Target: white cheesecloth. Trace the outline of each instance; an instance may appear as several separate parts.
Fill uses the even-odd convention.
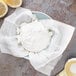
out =
[[[73,33],[75,29],[75,28],[67,24],[63,23],[60,22],[52,19],[48,16],[48,19],[38,19],[35,13],[35,10],[33,15],[33,11],[31,11],[28,9],[23,8],[19,7],[21,8],[17,8],[14,13],[7,17],[5,19],[1,27],[0,32],[0,49],[2,53],[5,53],[10,54],[17,57],[21,57],[29,60],[32,66],[38,71],[47,75],[50,75],[52,70],[53,70],[56,64],[59,60],[61,58],[62,54],[65,50],[69,43],[73,35]],[[39,22],[45,26],[46,28],[50,28],[54,33],[54,34],[51,39],[50,42],[49,47],[46,49],[44,49],[37,53],[31,52],[30,52],[22,47],[22,46],[18,41],[19,34],[16,33],[18,32],[17,28],[20,28],[20,25],[25,22],[27,24],[28,24],[35,21],[35,19],[38,23]]]

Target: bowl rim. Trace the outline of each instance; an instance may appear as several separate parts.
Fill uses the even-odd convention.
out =
[[[47,19],[52,19],[52,17],[51,17],[45,13],[38,11],[32,11],[32,13],[39,13],[44,15],[45,16],[49,18]]]

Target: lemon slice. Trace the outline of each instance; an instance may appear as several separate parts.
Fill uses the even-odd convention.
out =
[[[69,60],[68,61],[65,65],[65,69],[64,69],[67,75],[68,76],[76,76],[76,58],[73,58]]]
[[[76,58],[73,58],[71,59],[66,62],[64,70],[57,75],[58,76],[76,76]]]
[[[9,6],[13,8],[16,8],[22,5],[22,0],[4,0],[7,4]]]
[[[3,0],[0,0],[0,18],[4,17],[8,11],[8,7],[7,6]]]

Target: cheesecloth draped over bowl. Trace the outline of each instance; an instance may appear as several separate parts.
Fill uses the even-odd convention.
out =
[[[21,57],[29,60],[32,66],[38,71],[47,75],[50,75],[51,72],[54,68],[59,59],[61,58],[62,54],[66,48],[69,43],[71,39],[75,28],[69,25],[62,23],[58,21],[54,20],[47,15],[43,13],[35,11],[31,11],[28,9],[23,8],[19,7],[21,8],[17,8],[14,13],[6,18],[5,19],[1,27],[0,32],[0,48],[2,53],[5,53],[10,54],[17,57]],[[46,27],[49,27],[54,33],[52,37],[51,36],[51,40],[48,48],[46,49],[40,50],[42,51],[35,53],[37,52],[31,52],[30,50],[30,52],[23,48],[21,44],[19,44],[18,39],[17,28],[20,27],[21,24],[25,22],[27,24],[32,23],[30,22],[34,22],[35,21],[40,22],[42,24]]]

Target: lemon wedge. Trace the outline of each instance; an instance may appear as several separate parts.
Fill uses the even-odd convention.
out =
[[[22,4],[22,0],[4,0],[7,4],[9,6],[13,8],[16,8],[21,6]]]
[[[0,18],[4,17],[7,13],[8,12],[8,8],[6,4],[3,0],[0,0]]]

